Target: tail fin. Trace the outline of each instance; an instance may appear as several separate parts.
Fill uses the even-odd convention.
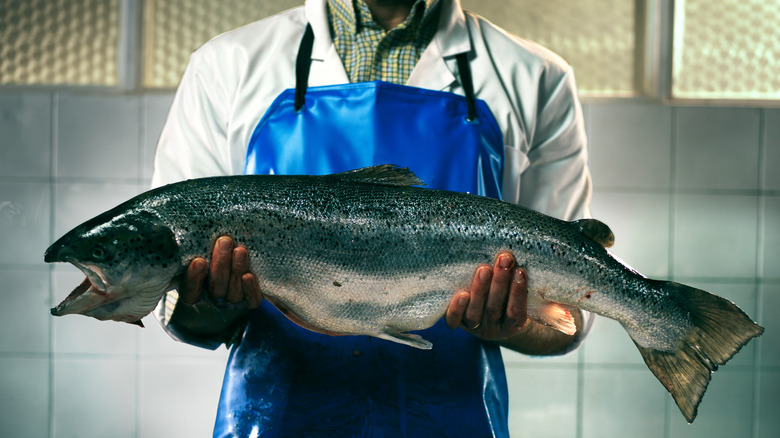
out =
[[[689,423],[693,422],[697,414],[697,409],[710,380],[711,374],[735,355],[749,340],[762,334],[764,330],[732,302],[704,291],[673,282],[664,282],[664,288],[684,297],[689,306],[689,312],[693,325],[679,342],[676,352],[667,352],[641,347],[637,345],[646,364],[672,396],[684,416]]]

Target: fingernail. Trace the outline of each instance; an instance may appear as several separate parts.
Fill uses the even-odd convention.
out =
[[[461,294],[458,300],[458,304],[461,306],[466,306],[468,303],[469,299],[468,295],[464,294]]]
[[[230,239],[223,237],[218,239],[218,244],[220,249],[224,251],[230,251],[232,248],[232,244],[230,240]]]
[[[206,263],[199,259],[192,262],[192,268],[195,274],[199,274],[203,273],[206,269]]]
[[[479,271],[479,280],[484,283],[488,282],[490,280],[491,274],[490,270],[487,268],[481,268]]]
[[[503,269],[507,269],[511,268],[513,261],[511,256],[506,255],[502,255],[499,259],[499,267]]]
[[[514,273],[513,280],[514,282],[519,283],[523,283],[525,282],[525,278],[524,271],[521,269],[516,269]]]
[[[245,258],[246,254],[244,251],[238,251],[238,248],[236,248],[233,253],[234,261],[235,263],[242,264],[245,262]]]

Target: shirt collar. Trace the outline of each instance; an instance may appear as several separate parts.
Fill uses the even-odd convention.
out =
[[[373,19],[365,0],[327,0],[328,14],[331,22],[341,22],[342,26],[333,26],[339,29],[347,29],[356,34],[360,31],[361,27],[380,27]],[[401,26],[411,26],[415,21],[419,23],[418,32],[424,27],[438,25],[437,20],[431,20],[434,15],[435,7],[439,0],[417,0],[413,5],[409,15]],[[417,16],[422,12],[422,18],[418,21]]]

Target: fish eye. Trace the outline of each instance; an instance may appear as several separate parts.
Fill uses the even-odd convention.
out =
[[[95,245],[92,249],[91,251],[91,255],[94,259],[98,260],[102,260],[106,257],[107,253],[106,249],[101,245]]]

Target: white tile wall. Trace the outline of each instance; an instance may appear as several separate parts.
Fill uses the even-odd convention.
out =
[[[156,94],[154,95],[148,95],[143,97],[143,109],[144,135],[143,144],[141,149],[142,157],[141,173],[144,180],[150,180],[152,175],[154,154],[159,135],[166,120],[173,96],[169,94]]]
[[[59,97],[57,104],[57,177],[68,177],[100,178],[110,180],[120,178],[138,178],[140,174],[139,158],[140,122],[140,98],[136,96],[85,96],[64,94]]]
[[[528,437],[570,438],[576,435],[577,427],[577,369],[572,367],[560,368],[562,367],[538,368],[511,366],[507,368],[507,374],[517,378],[511,379],[508,387],[510,396],[509,415],[509,425],[513,433],[513,438]]]
[[[49,273],[47,269],[29,266],[15,267],[4,266],[0,264],[0,303],[0,321],[3,321],[3,327],[17,328],[13,330],[0,330],[0,353],[33,353],[48,354],[50,343],[50,333],[51,317],[48,310],[51,306]]]
[[[763,161],[763,175],[762,188],[776,191],[780,190],[780,109],[770,109],[765,111],[764,125],[765,129],[764,145],[765,147],[765,157]]]
[[[763,205],[762,218],[763,232],[761,245],[760,247],[762,251],[760,255],[761,268],[760,275],[764,278],[780,279],[780,196],[765,196]]]
[[[677,108],[676,113],[676,160],[675,164],[677,187],[685,189],[756,189],[758,183],[760,124],[760,110],[749,108]]]
[[[140,437],[148,438],[163,437],[182,437],[201,438],[211,437],[221,388],[222,377],[224,372],[224,362],[217,362],[197,360],[147,360],[142,363],[141,374],[141,396],[139,401],[140,417]]]
[[[135,361],[118,358],[104,358],[87,357],[75,359],[54,359],[53,364],[53,409],[52,420],[54,437],[73,437],[88,438],[123,437],[131,438],[136,436],[136,423],[137,365]]]
[[[625,102],[612,105],[596,105],[589,108],[588,117],[591,172],[595,188],[668,188],[670,184],[671,154],[671,108],[647,103]]]
[[[676,406],[672,406],[672,414],[670,418],[670,438],[751,437],[753,426],[753,393],[754,384],[752,371],[730,371],[726,369],[715,373],[699,407],[699,413],[693,424],[688,424],[682,415],[677,412]]]
[[[605,318],[599,318],[595,322],[589,337],[582,348],[584,353],[584,362],[590,365],[635,365],[642,366],[644,363],[638,350],[628,334],[621,324],[616,321]]]
[[[780,415],[777,414],[780,412],[780,391],[777,390],[780,388],[780,371],[765,371],[760,374],[758,405],[757,437],[762,438],[776,438],[780,431]]]
[[[760,294],[761,300],[760,302],[761,312],[763,314],[762,323],[766,331],[759,340],[760,356],[760,366],[768,368],[773,367],[775,371],[780,371],[780,318],[777,317],[777,313],[780,308],[780,284],[775,283],[773,284],[764,284],[760,286]]]
[[[584,395],[582,403],[582,438],[655,438],[663,436],[665,420],[664,400],[668,396],[664,389],[647,370],[640,367],[625,368],[599,367],[587,367],[584,373]]]
[[[647,276],[655,278],[666,278],[669,274],[669,225],[670,197],[669,193],[633,193],[600,191],[596,189],[591,204],[591,210],[593,217],[607,224],[615,235],[615,244],[609,250],[630,266]]]
[[[660,384],[645,367],[628,336],[616,322],[600,319],[582,350],[559,359],[546,360],[506,354],[511,400],[511,425],[514,436],[619,437],[743,436],[752,438],[780,436],[780,342],[775,315],[780,311],[780,192],[780,110],[737,108],[680,108],[639,101],[586,105],[595,189],[592,213],[609,224],[618,238],[613,252],[647,275],[691,283],[733,300],[768,328],[760,343],[751,343],[715,376],[694,425],[688,427]],[[69,264],[51,268],[42,263],[43,252],[56,236],[148,187],[153,147],[172,95],[112,96],[24,92],[0,94],[0,256],[0,329],[0,394],[15,402],[0,409],[0,430],[13,436],[208,436],[212,427],[227,350],[207,351],[172,342],[150,317],[145,319],[146,329],[77,316],[51,317],[47,312],[83,278]]]
[[[52,117],[51,104],[52,96],[48,94],[25,93],[0,95],[0,153],[0,176],[27,177],[49,177],[51,173],[51,139]]]
[[[42,262],[44,250],[49,246],[49,233],[51,221],[51,188],[49,184],[33,182],[24,183],[18,182],[0,182],[0,238],[0,248],[4,249],[0,254],[0,263],[9,264],[25,263],[30,264],[37,264]]]
[[[49,403],[50,397],[49,372],[50,362],[48,357],[8,357],[0,356],[0,393],[3,397],[2,408],[0,412],[0,433],[5,436],[37,438],[49,436],[49,426],[50,422]]]
[[[758,200],[757,196],[697,194],[678,194],[675,199],[673,248],[672,255],[673,259],[674,275],[682,277],[754,278],[756,274]]]

